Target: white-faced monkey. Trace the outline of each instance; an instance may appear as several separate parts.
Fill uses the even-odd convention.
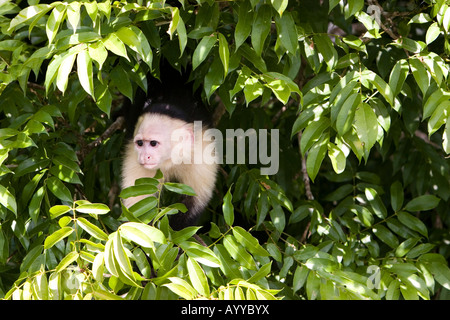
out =
[[[149,82],[149,90],[151,98],[147,97],[133,132],[133,136],[126,145],[122,166],[122,178],[121,185],[122,189],[134,185],[136,179],[147,177],[154,177],[159,168],[163,174],[165,181],[179,182],[190,186],[195,192],[197,196],[184,196],[182,201],[189,211],[170,216],[170,225],[175,231],[194,224],[211,199],[215,184],[218,167],[217,162],[204,158],[200,161],[194,157],[194,151],[202,153],[207,148],[211,151],[210,144],[215,142],[208,137],[207,130],[210,126],[205,110],[192,96],[192,90],[175,86],[179,81],[168,81],[163,78],[162,86],[154,83]],[[146,196],[123,198],[124,205],[128,208]]]

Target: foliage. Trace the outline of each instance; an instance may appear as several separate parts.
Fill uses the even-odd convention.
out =
[[[448,0],[404,1],[349,0],[307,1],[265,0],[217,1],[74,1],[46,3],[0,0],[0,225],[0,296],[9,299],[241,299],[448,299],[450,287],[449,251],[450,203],[449,155],[450,151],[449,54],[450,9]],[[205,228],[191,227],[176,232],[169,228],[167,215],[185,211],[181,204],[163,205],[159,197],[149,197],[128,210],[120,205],[120,198],[157,191],[158,180],[144,179],[119,194],[118,184],[123,131],[105,134],[125,96],[132,100],[137,86],[147,90],[145,76],[150,72],[157,76],[162,56],[178,69],[192,64],[191,78],[220,120],[217,127],[223,131],[229,128],[279,129],[280,168],[275,176],[262,176],[259,171],[261,164],[224,164],[214,197],[204,217]],[[163,183],[167,192],[190,193],[186,185]]]

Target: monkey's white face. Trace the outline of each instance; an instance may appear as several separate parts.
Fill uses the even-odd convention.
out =
[[[178,130],[183,126],[183,122],[172,119],[166,116],[162,116],[151,114],[144,114],[138,122],[135,133],[134,142],[135,149],[137,152],[139,164],[148,169],[160,169],[163,164],[171,159],[173,146],[172,136],[174,131]]]

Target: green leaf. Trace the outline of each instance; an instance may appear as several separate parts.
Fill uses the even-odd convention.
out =
[[[372,228],[373,231],[376,236],[390,247],[394,249],[398,248],[399,242],[397,238],[392,232],[382,225],[378,224]]]
[[[197,262],[193,259],[189,257],[186,263],[188,271],[189,278],[195,290],[205,297],[209,297],[210,296],[210,292],[207,278],[204,271],[203,270]]]
[[[44,247],[43,245],[38,245],[31,249],[30,249],[23,259],[21,264],[20,267],[20,271],[21,273],[27,271],[30,267],[36,260],[41,254]]]
[[[396,181],[391,185],[390,189],[391,199],[391,205],[393,209],[395,212],[399,211],[402,207],[404,199],[403,191],[403,187],[401,183],[402,182]]]
[[[233,208],[232,200],[231,187],[230,187],[225,196],[223,201],[223,205],[222,207],[225,221],[227,225],[232,226],[234,221],[234,206]]]
[[[434,91],[428,98],[424,104],[423,109],[423,118],[425,119],[427,118],[434,113],[437,108],[442,104],[448,103],[450,99],[450,94],[446,92],[441,89],[437,89],[439,90]],[[445,111],[444,114],[445,116]]]
[[[277,29],[279,39],[284,48],[288,51],[287,52],[294,55],[298,49],[298,39],[297,28],[293,18],[291,12],[285,12],[281,17],[275,16],[275,22]]]
[[[343,151],[336,145],[334,143],[328,142],[328,155],[331,161],[332,165],[333,168],[336,173],[339,174],[345,171],[346,163],[346,157]]]
[[[72,208],[66,205],[56,205],[52,207],[51,207],[49,211],[51,220],[52,219],[54,219],[70,211],[71,209]]]
[[[118,263],[119,269],[116,270],[120,271],[119,275],[119,279],[126,280],[120,276],[122,272],[126,279],[131,280],[132,283],[136,281],[132,268],[131,263],[126,253],[123,245],[121,236],[119,232],[116,232],[112,238],[113,242],[112,246],[114,254],[114,257]]]
[[[308,175],[309,175],[312,181],[314,181],[318,173],[324,158],[326,154],[328,149],[329,135],[323,135],[320,141],[316,142],[312,147],[308,153],[306,162]]]
[[[286,9],[289,2],[288,0],[271,0],[271,1],[273,8],[277,11],[280,16],[282,16],[285,10]]]
[[[15,27],[32,19],[43,15],[53,8],[54,7],[47,4],[37,4],[39,5],[35,5],[29,6],[21,10],[16,17],[13,18],[10,23],[8,31],[12,31]]]
[[[196,290],[186,281],[180,278],[171,277],[168,279],[172,282],[171,283],[165,284],[163,286],[168,288],[173,292],[179,296],[185,299],[189,300],[194,299],[197,295],[198,294]]]
[[[179,183],[165,182],[163,187],[172,192],[174,192],[180,194],[191,196],[195,196],[196,194],[194,190],[189,186],[184,184]]]
[[[175,31],[177,31],[179,40],[180,53],[183,54],[185,48],[187,43],[187,39],[186,28],[183,20],[180,14],[180,13],[179,9],[175,7],[171,7],[172,17],[171,24],[170,22],[168,33],[171,40]]]
[[[178,231],[173,231],[175,232],[171,233],[171,241],[177,244],[185,241],[192,237],[195,233],[196,234],[199,229],[201,229],[201,227],[190,226]]]
[[[50,44],[52,43],[55,37],[58,32],[59,27],[62,21],[66,11],[66,6],[62,4],[58,4],[52,11],[52,12],[49,17],[46,24],[46,33]]]
[[[65,92],[67,87],[70,73],[72,70],[73,66],[76,56],[76,52],[75,51],[65,55],[58,70],[58,73],[56,79],[56,84],[59,90],[63,93]]]
[[[425,40],[426,44],[428,45],[437,39],[441,32],[440,28],[437,22],[433,22],[428,28],[426,33]]]
[[[346,99],[339,111],[336,121],[336,127],[338,134],[342,136],[349,131],[352,127],[355,114],[357,107],[361,105],[361,95],[358,93],[353,93]]]
[[[97,105],[100,109],[108,115],[110,114],[111,107],[112,101],[112,97],[111,93],[106,85],[100,84],[95,86],[95,94]]]
[[[87,204],[82,204],[77,206],[75,209],[78,212],[84,213],[91,214],[101,215],[109,213],[110,211],[109,207],[107,205],[99,203],[94,204],[90,203],[85,203]]]
[[[108,241],[106,242],[105,246],[104,255],[104,259],[105,265],[107,269],[113,276],[118,277],[119,277],[119,275],[117,263],[114,257],[114,251],[113,242],[114,238],[110,237]]]
[[[142,223],[128,222],[129,223],[122,224],[119,229],[120,231],[125,237],[139,245],[148,248],[153,248],[154,246],[153,242],[166,243],[166,238],[163,232],[156,228]]]
[[[57,266],[55,270],[55,272],[59,273],[60,272],[64,270],[79,257],[79,256],[78,252],[74,251],[72,251],[63,258]]]
[[[446,121],[446,124],[445,129],[443,133],[443,139],[442,146],[444,151],[448,154],[450,154],[450,116],[449,116]]]
[[[94,92],[93,77],[93,73],[92,60],[87,50],[84,50],[78,53],[77,60],[77,74],[80,82],[83,88],[89,95],[95,99]]]
[[[305,155],[306,151],[310,149],[312,145],[318,141],[322,137],[322,133],[330,126],[330,122],[327,117],[323,117],[315,121],[311,122],[306,128],[302,134],[300,144],[300,149],[303,156]]]
[[[98,63],[100,71],[102,68],[103,64],[106,60],[108,56],[108,54],[103,42],[99,41],[96,42],[88,45],[89,55],[92,59]]]
[[[417,243],[420,239],[421,238],[410,238],[401,243],[400,243],[399,247],[395,250],[395,256],[398,257],[402,257],[406,255]]]
[[[249,1],[242,1],[239,5],[238,14],[238,18],[234,34],[236,50],[241,46],[250,34],[252,26],[253,16],[254,11],[252,9]]]
[[[438,283],[448,290],[450,290],[450,270],[448,266],[444,263],[437,262],[434,262],[427,264],[427,268],[431,271],[435,278]]]
[[[222,33],[218,33],[219,45],[219,54],[224,70],[224,79],[227,75],[230,61],[230,55],[229,50],[228,43],[225,37]]]
[[[385,219],[387,216],[387,210],[382,200],[378,195],[375,189],[371,188],[367,188],[366,187],[365,192],[366,197],[374,212],[380,219]]]
[[[421,234],[426,237],[428,237],[428,232],[427,228],[423,222],[419,219],[404,211],[400,211],[397,215],[400,222],[405,225],[409,228],[420,233]]]
[[[282,256],[280,251],[276,244],[272,243],[268,243],[266,246],[266,248],[269,253],[276,261],[281,262],[282,260]]]
[[[370,106],[366,103],[361,103],[355,111],[354,124],[359,140],[362,142],[365,150],[369,151],[375,143],[377,139],[378,133],[378,122],[377,117],[375,113]]]
[[[249,103],[257,98],[263,94],[264,88],[257,78],[253,77],[250,77],[245,81],[244,94],[247,107]]]
[[[209,53],[216,42],[218,37],[214,34],[209,36],[204,36],[197,46],[195,50],[194,51],[192,59],[192,67],[194,71],[206,58],[207,58]]]
[[[285,229],[286,221],[286,219],[285,214],[280,205],[275,205],[271,211],[269,212],[271,219],[272,222],[275,227],[275,229],[281,233]]]
[[[75,231],[72,227],[64,227],[54,232],[45,239],[44,245],[44,249],[49,249],[55,245],[58,242],[62,240],[67,237]]]
[[[71,2],[67,7],[67,20],[74,33],[75,33],[78,27],[79,27],[80,19],[80,11],[81,3],[77,2]]]
[[[259,244],[258,240],[245,230],[241,227],[237,226],[232,229],[233,230],[233,234],[238,242],[244,246],[248,251],[255,255],[264,256],[269,256],[269,253]]]
[[[424,65],[422,61],[415,57],[413,57],[409,59],[409,61],[410,67],[415,80],[419,87],[421,91],[423,96],[425,96],[427,91],[430,84],[430,76]]]
[[[264,4],[257,10],[255,18],[253,22],[251,34],[251,42],[254,49],[256,53],[260,56],[263,50],[265,41],[270,32],[272,19],[272,10],[270,6],[266,4]]]
[[[260,267],[261,268],[248,279],[248,282],[253,283],[255,283],[264,278],[271,272],[272,261],[271,261]]]
[[[345,11],[345,19],[349,19],[350,17],[354,15],[358,12],[362,10],[364,6],[364,0],[349,0],[348,3],[348,10]]]
[[[125,58],[129,61],[128,55],[127,54],[125,45],[119,38],[115,33],[112,33],[102,40],[104,47],[113,53],[119,56],[121,56]]]
[[[232,257],[244,267],[251,270],[256,270],[255,262],[254,261],[252,256],[245,250],[243,246],[240,245],[234,236],[228,234],[228,235],[225,236],[223,240],[223,244]]]
[[[94,27],[98,16],[98,9],[97,2],[86,2],[85,1],[84,6],[89,16],[93,22],[94,23]]]
[[[435,246],[434,244],[426,243],[422,244],[420,244],[410,250],[406,255],[407,258],[409,258],[413,259],[418,257],[432,250]]]
[[[153,53],[147,39],[144,34],[141,30],[134,26],[128,27],[123,27],[118,30],[115,33],[119,39],[134,51],[138,53],[147,65],[152,68]]]
[[[157,192],[159,190],[156,186],[148,184],[143,184],[141,185],[137,185],[129,187],[126,188],[122,190],[119,196],[126,199],[126,198],[139,196],[146,195],[151,195]]]
[[[325,34],[317,34],[315,35],[314,36],[314,45],[316,46],[317,50],[322,56],[324,60],[327,65],[327,70],[330,71],[334,70],[336,65],[338,61],[338,54],[332,43],[331,39]]]
[[[48,300],[48,282],[47,277],[45,273],[41,273],[41,274],[36,275],[32,282],[32,287],[34,295],[37,299],[38,300]]]
[[[61,274],[56,272],[54,272],[50,274],[48,281],[48,286],[50,297],[53,300],[62,300],[63,298],[63,289],[61,283]]]
[[[108,238],[107,234],[98,227],[90,222],[84,218],[80,217],[78,217],[76,221],[80,227],[92,236],[99,240],[107,241],[109,239]]]
[[[2,185],[0,185],[0,204],[11,211],[17,216],[17,205],[15,197]]]
[[[390,74],[389,83],[390,88],[391,88],[393,93],[393,97],[395,97],[399,94],[403,87],[403,85],[408,75],[409,71],[409,66],[407,61],[403,59],[400,59],[394,66]]]
[[[237,262],[232,259],[229,253],[226,249],[222,244],[217,244],[214,248],[214,252],[220,262],[220,270],[228,277],[233,279],[234,278],[240,278],[242,277],[238,267],[239,267]]]
[[[297,266],[297,267],[294,273],[293,284],[293,289],[294,293],[303,287],[305,283],[309,273],[309,269],[305,266],[304,265],[300,266]]]
[[[57,178],[55,177],[51,177],[47,179],[46,184],[47,188],[58,198],[63,201],[70,202],[71,204],[72,200],[72,196],[69,189]]]
[[[406,210],[411,212],[420,211],[425,211],[433,209],[439,204],[440,199],[433,195],[425,195],[417,197],[416,197],[406,204],[405,209]]]
[[[430,136],[438,130],[439,130],[441,126],[448,122],[447,121],[447,116],[450,112],[450,100],[448,100],[443,102],[438,105],[433,113],[430,118],[427,125],[428,129],[428,132],[429,136]]]

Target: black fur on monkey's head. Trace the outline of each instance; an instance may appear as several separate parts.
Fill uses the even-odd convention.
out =
[[[134,127],[140,115],[144,113],[150,113],[161,114],[190,123],[201,120],[204,126],[211,126],[212,122],[211,117],[198,92],[194,90],[192,83],[188,81],[190,72],[186,71],[181,73],[164,61],[160,66],[160,80],[149,74],[147,77],[148,88],[146,94],[142,89],[138,88],[133,104],[127,99],[123,106],[123,111],[128,125],[127,132],[127,136],[129,139],[134,131]]]

